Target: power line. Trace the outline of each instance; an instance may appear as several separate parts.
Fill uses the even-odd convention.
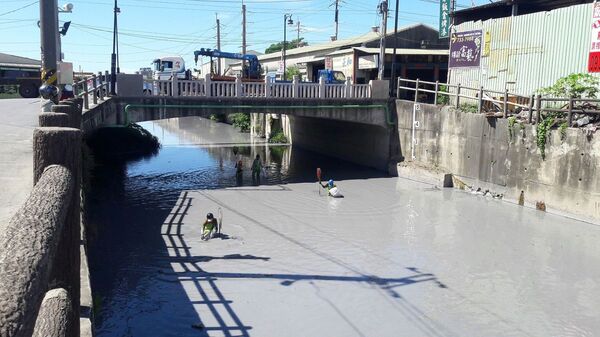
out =
[[[2,16],[19,11],[20,10],[27,8],[34,5],[38,3],[40,1],[36,1],[31,3],[13,10],[7,11],[9,12],[0,13],[0,16]]]

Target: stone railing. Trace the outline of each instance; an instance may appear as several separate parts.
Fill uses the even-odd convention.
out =
[[[52,112],[39,115],[40,127],[34,130],[33,140],[34,148],[34,187],[29,197],[13,217],[0,237],[0,330],[0,337],[65,336],[73,337],[79,335],[80,268],[80,183],[81,151],[81,100],[72,100],[52,107]]]
[[[83,108],[87,110],[89,107],[90,103],[96,105],[99,101],[103,101],[110,94],[111,90],[110,85],[111,85],[109,72],[105,70],[104,75],[101,71],[96,75],[91,76],[73,84],[73,90],[75,98],[82,98],[83,102]]]
[[[349,80],[342,84],[328,84],[321,78],[319,83],[302,82],[296,77],[290,82],[273,82],[266,79],[262,81],[244,81],[239,77],[232,81],[213,81],[208,74],[204,79],[196,80],[180,80],[175,76],[170,80],[156,80],[151,82],[152,96],[181,97],[206,97],[229,98],[278,98],[301,99],[371,99],[371,84],[354,84]]]

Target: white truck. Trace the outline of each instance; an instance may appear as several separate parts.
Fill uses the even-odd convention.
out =
[[[153,80],[171,80],[174,72],[178,79],[183,79],[187,80],[191,79],[191,72],[186,70],[185,63],[182,57],[178,56],[166,56],[153,60]]]

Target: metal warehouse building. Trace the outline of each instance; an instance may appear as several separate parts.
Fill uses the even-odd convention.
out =
[[[543,0],[507,0],[459,11],[454,14],[455,26],[453,34],[472,31],[481,31],[484,41],[479,65],[474,67],[453,68],[449,69],[449,83],[473,87],[483,86],[487,89],[501,91],[507,90],[524,95],[530,95],[540,88],[552,85],[558,78],[574,73],[587,73],[592,31],[592,1]]]

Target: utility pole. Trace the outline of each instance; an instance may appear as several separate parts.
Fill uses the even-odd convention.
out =
[[[299,48],[300,46],[300,29],[301,31],[300,24],[301,24],[299,20],[297,22],[297,43],[296,48]]]
[[[40,31],[41,43],[42,85],[40,92],[43,98],[58,103],[57,67],[58,53],[57,34],[58,36],[58,11],[57,0],[40,0]],[[50,109],[51,102],[42,102],[45,111]]]
[[[380,41],[380,48],[379,67],[378,80],[383,80],[384,76],[385,62],[385,57],[386,55],[385,50],[386,44],[385,46],[387,31],[388,5],[387,0],[382,0],[378,6],[379,13],[382,15],[382,33]]]
[[[335,3],[335,38],[336,42],[338,40],[339,24],[339,0],[336,0]]]
[[[216,14],[216,20],[217,40],[217,50],[221,51],[221,40],[220,23],[220,19],[218,18],[218,14]],[[217,58],[217,75],[220,76],[221,74],[221,59],[219,58]]]
[[[393,57],[392,64],[391,79],[390,83],[391,87],[391,91],[392,95],[395,91],[397,82],[395,79],[396,73],[396,66],[397,62],[396,61],[398,42],[398,30],[399,8],[399,0],[396,0],[395,12],[394,41]]]
[[[246,11],[246,5],[242,5],[242,54],[246,54],[247,52],[247,30]]]
[[[113,46],[111,57],[111,95],[116,95],[116,74],[121,71],[118,68],[118,35],[117,16],[120,12],[120,8],[118,7],[117,0],[114,0],[114,13],[113,36]]]

